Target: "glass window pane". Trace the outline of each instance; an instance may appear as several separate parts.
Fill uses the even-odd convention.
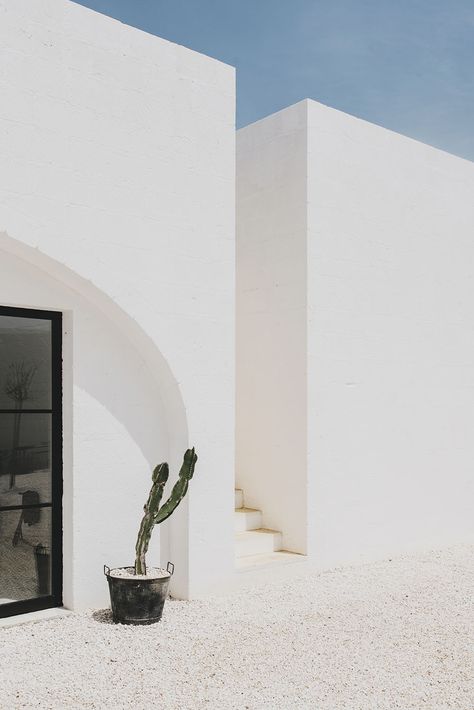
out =
[[[41,508],[34,511],[0,511],[0,605],[15,601],[26,600],[51,594],[51,508]]]
[[[0,409],[51,409],[51,321],[42,319],[17,317],[0,315]]]
[[[51,415],[40,413],[19,413],[0,414],[0,506],[25,505],[36,502],[45,503],[51,503]]]

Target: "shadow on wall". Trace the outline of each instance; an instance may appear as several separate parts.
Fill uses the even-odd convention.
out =
[[[106,604],[107,597],[102,572],[102,564],[123,565],[132,556],[140,513],[149,488],[150,468],[166,459],[176,471],[187,443],[187,427],[185,411],[178,386],[164,357],[144,331],[105,294],[73,272],[38,252],[1,234],[0,244],[0,304],[63,311],[64,405],[64,527],[65,602],[68,607],[81,608]],[[168,554],[170,541],[166,530],[164,536],[154,539],[152,554],[157,561]]]
[[[89,281],[35,249],[19,243],[4,233],[0,233],[0,248],[5,251],[1,261],[0,303],[8,305],[68,311],[72,313],[74,386],[86,392],[112,414],[130,434],[151,466],[157,464],[157,456],[179,461],[187,442],[187,428],[185,410],[178,386],[166,361],[154,343],[134,320]]]

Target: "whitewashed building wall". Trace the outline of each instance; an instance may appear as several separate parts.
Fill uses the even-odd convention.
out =
[[[474,441],[470,432],[474,418],[474,301],[472,297],[474,253],[474,164],[311,101],[304,101],[237,132],[237,476],[256,507],[269,511],[268,523],[283,532],[285,548],[307,553],[316,564],[326,567],[474,539]]]
[[[474,328],[473,270],[474,260],[474,164],[311,101],[307,103],[308,118],[308,457],[311,486],[308,504],[311,523],[311,549],[324,566],[373,559],[412,550],[474,540]]]
[[[162,562],[175,561],[174,595],[185,597],[200,595],[231,574],[233,562],[232,520],[234,464],[234,70],[229,66],[63,0],[0,0],[0,233],[0,300],[4,304],[65,310],[71,357],[65,356],[65,384],[71,378],[70,408],[65,416],[65,603],[77,607],[104,604],[108,594],[101,565],[129,563],[132,558],[135,532],[148,488],[150,467],[167,457],[175,475],[185,447],[195,444],[200,458],[189,496],[162,534]],[[17,272],[18,283],[6,277]]]
[[[237,276],[236,457],[236,477],[238,488],[243,488],[246,504],[263,511],[265,527],[283,532],[283,549],[303,553],[307,552],[307,416],[306,409],[307,387],[307,322],[306,109],[303,103],[237,131]]]

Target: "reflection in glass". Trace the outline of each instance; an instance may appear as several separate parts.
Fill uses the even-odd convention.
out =
[[[19,425],[16,413],[0,414],[0,507],[14,505],[25,505],[21,497],[26,490],[33,490],[37,491],[40,503],[51,502],[51,415],[39,413],[23,413]]]
[[[40,596],[48,596],[51,592],[51,508],[38,508],[12,511],[0,511],[0,605],[16,601],[31,599]]]
[[[0,409],[49,409],[51,405],[51,322],[47,320],[6,316],[0,316]]]
[[[52,464],[51,459],[52,437],[52,318],[13,316],[8,309],[0,310],[0,339],[0,616],[11,613],[24,605],[7,608],[9,603],[32,600],[52,595],[51,568],[52,534]]]

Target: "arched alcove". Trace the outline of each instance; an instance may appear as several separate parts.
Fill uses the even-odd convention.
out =
[[[151,467],[161,460],[169,460],[174,468],[187,444],[186,413],[179,389],[168,364],[154,343],[134,320],[93,284],[54,260],[3,233],[0,237],[0,302],[4,305],[62,311],[64,315],[63,351],[64,401],[64,579],[65,605],[77,608],[107,603],[107,590],[101,573],[103,563],[119,565],[131,562],[135,535],[143,503],[148,491]],[[169,543],[161,534],[162,558],[168,555]],[[150,555],[158,556],[159,535],[155,535]]]

